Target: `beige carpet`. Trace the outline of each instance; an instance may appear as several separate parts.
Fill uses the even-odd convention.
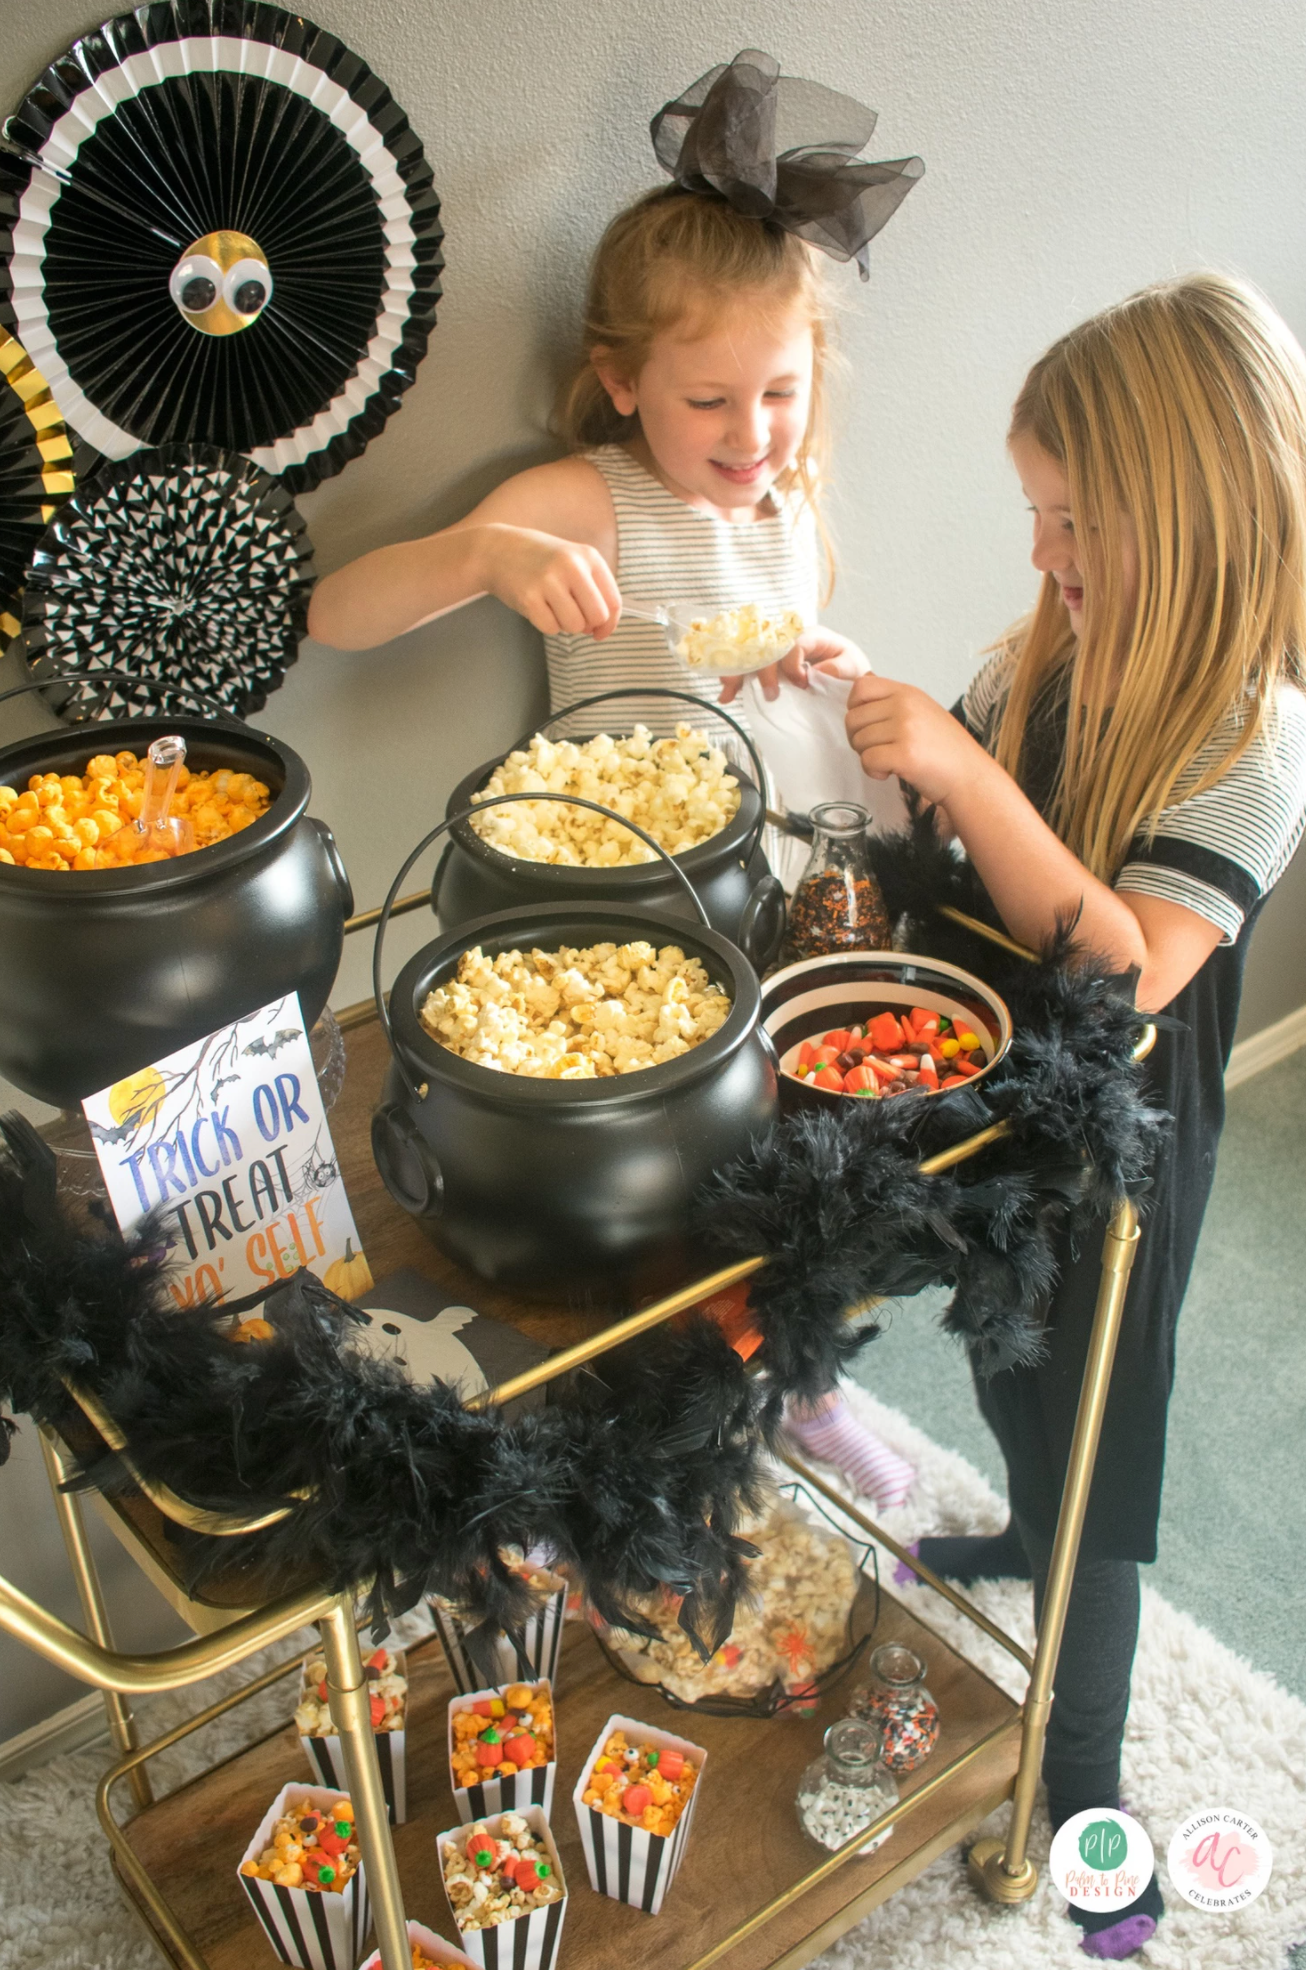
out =
[[[1245,1665],[1188,1617],[1147,1591],[1125,1757],[1125,1798],[1163,1856],[1175,1823],[1201,1804],[1240,1806],[1261,1822],[1275,1846],[1275,1874],[1261,1899],[1234,1917],[1203,1915],[1174,1897],[1156,1937],[1136,1961],[1147,1970],[1284,1970],[1289,1944],[1306,1937],[1306,1707]],[[93,1750],[58,1759],[12,1785],[0,1816],[0,1970],[156,1970],[158,1959],[119,1900],[90,1799],[104,1757]],[[822,1970],[1037,1970],[1088,1965],[1059,1897],[1044,1878],[1029,1906],[1002,1913],[972,1896],[956,1856],[946,1857],[820,1959]],[[893,1446],[916,1463],[921,1477],[913,1501],[884,1521],[895,1534],[997,1529],[1000,1501],[964,1459],[932,1443],[900,1416],[853,1390],[849,1398]],[[165,1790],[287,1718],[294,1684],[289,1680],[156,1764],[158,1785]],[[1015,1694],[1011,1660],[925,1590],[915,1589],[923,1616]],[[977,1591],[986,1610],[1018,1637],[1030,1638],[1029,1590],[992,1584]],[[148,1732],[156,1732],[212,1699],[222,1682],[142,1707]],[[1045,1862],[1049,1829],[1041,1818],[1035,1826],[1034,1858]]]

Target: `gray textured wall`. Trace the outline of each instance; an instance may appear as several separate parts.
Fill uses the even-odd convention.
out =
[[[581,8],[564,0],[316,0],[315,15],[359,50],[391,85],[428,148],[446,213],[447,291],[429,356],[404,409],[359,462],[303,502],[324,571],[365,548],[439,525],[512,469],[547,454],[546,412],[572,334],[585,257],[614,207],[656,179],[644,127],[653,108],[713,62],[752,42],[774,50],[787,68],[847,89],[881,109],[878,155],[923,154],[928,173],[876,246],[870,287],[845,272],[834,521],[843,565],[830,620],[859,638],[879,669],[913,676],[946,698],[963,685],[981,648],[1030,598],[1026,514],[1002,444],[1008,407],[1030,358],[1067,325],[1151,278],[1209,263],[1255,278],[1306,338],[1306,268],[1298,218],[1306,202],[1305,51],[1298,0],[1061,0],[1037,9],[1024,0],[885,0],[873,9],[845,0],[666,0],[657,8],[622,0]],[[304,752],[315,778],[315,809],[337,829],[361,906],[379,901],[406,847],[431,823],[454,779],[528,723],[543,695],[535,638],[495,602],[483,602],[371,656],[305,650],[298,667],[259,721]],[[1271,904],[1249,984],[1246,1032],[1306,1000],[1305,863]],[[8,111],[45,63],[101,16],[84,0],[8,0],[0,67],[0,106]],[[38,1592],[49,1569],[49,1528],[15,1504],[14,1477],[7,1477],[0,1566]],[[0,1649],[0,1738],[75,1692]],[[365,995],[367,952],[349,952],[336,1003]],[[421,920],[409,918],[393,939],[396,962],[421,939]]]

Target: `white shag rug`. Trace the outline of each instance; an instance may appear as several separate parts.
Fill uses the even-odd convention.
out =
[[[1306,1938],[1306,1706],[1240,1660],[1200,1626],[1144,1587],[1142,1628],[1125,1749],[1123,1788],[1127,1808],[1148,1827],[1161,1864],[1174,1826],[1199,1805],[1230,1805],[1259,1820],[1275,1846],[1274,1872],[1260,1899],[1236,1915],[1205,1915],[1170,1892],[1159,1932],[1134,1961],[1147,1970],[1285,1970],[1290,1946]],[[0,1820],[0,1970],[157,1970],[159,1959],[119,1898],[91,1798],[106,1755],[95,1748],[55,1760],[18,1781]],[[1031,1841],[1041,1878],[1033,1900],[1017,1911],[1001,1911],[973,1895],[956,1851],[944,1857],[816,1961],[824,1970],[1088,1970],[1078,1936],[1045,1872],[1050,1829],[1040,1811]],[[919,1471],[909,1504],[882,1517],[887,1530],[906,1542],[928,1532],[997,1531],[1006,1516],[1002,1502],[965,1459],[936,1445],[901,1416],[850,1386],[846,1396],[859,1415]],[[153,1763],[156,1790],[165,1791],[283,1721],[293,1699],[290,1679]],[[925,1588],[900,1589],[926,1620],[1015,1696],[1023,1680],[1013,1660]],[[221,1679],[138,1706],[145,1735],[154,1736],[255,1672],[249,1664]],[[991,1583],[974,1590],[982,1608],[1019,1640],[1032,1643],[1031,1593],[1015,1583]],[[279,1653],[296,1658],[313,1639],[307,1634],[282,1645]],[[397,1624],[407,1640],[426,1630],[423,1616]],[[983,1830],[1002,1831],[1007,1807]]]

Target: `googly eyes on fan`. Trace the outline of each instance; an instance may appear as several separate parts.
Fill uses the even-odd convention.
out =
[[[174,442],[206,442],[246,455],[300,493],[342,469],[384,426],[413,380],[435,319],[441,265],[439,205],[420,143],[381,81],[332,34],[266,0],[156,0],[91,32],[39,78],[7,125],[0,157],[0,320],[38,360],[70,433],[110,460]]]
[[[198,240],[176,264],[169,277],[169,293],[184,319],[200,333],[222,337],[251,327],[272,297],[274,283],[271,271],[256,242],[245,235],[223,229]]]

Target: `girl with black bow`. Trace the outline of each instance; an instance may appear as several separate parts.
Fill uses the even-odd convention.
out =
[[[1147,1070],[1153,1096],[1174,1120],[1147,1195],[1058,1670],[1044,1765],[1053,1828],[1079,1810],[1117,1805],[1121,1747],[1139,1615],[1138,1563],[1154,1560],[1176,1325],[1212,1180],[1245,958],[1257,915],[1303,834],[1306,793],[1306,358],[1281,319],[1247,287],[1205,274],[1150,288],[1070,332],[1034,366],[1015,404],[1008,446],[1034,519],[1033,563],[1044,579],[1034,611],[1010,632],[951,715],[919,689],[867,673],[852,688],[846,729],[869,775],[899,774],[939,809],[1014,937],[1037,947],[1067,920],[1108,969],[1136,973],[1138,1007],[1167,1014]],[[1029,1577],[1042,1598],[1098,1284],[1098,1253],[1062,1243],[1060,1280],[1047,1309],[1044,1360],[976,1379],[978,1398],[1006,1460],[1012,1524],[995,1539],[921,1541],[920,1556],[953,1578]],[[1163,1906],[1155,1880],[1123,1916],[1072,1910],[1090,1956],[1124,1958],[1150,1937]]]
[[[346,649],[377,645],[489,591],[544,633],[553,708],[604,690],[669,687],[716,698],[719,676],[684,677],[657,623],[623,611],[623,593],[644,607],[685,596],[712,612],[749,600],[772,612],[793,607],[815,624],[823,588],[818,488],[824,453],[823,391],[829,305],[820,254],[853,261],[868,278],[868,245],[924,170],[919,158],[883,163],[861,158],[877,118],[852,98],[780,73],[771,56],[751,50],[706,74],[652,119],[653,149],[672,183],[641,198],[610,222],[593,259],[585,304],[582,355],[561,402],[560,425],[571,455],[511,477],[459,523],[431,536],[374,551],[321,581],[312,600],[308,630],[317,640]],[[859,1424],[837,1395],[789,1417],[807,1453],[835,1464],[883,1507],[903,1502],[915,1473]],[[848,680],[866,668],[856,647],[813,627],[785,659],[786,676],[802,684],[809,667]],[[768,698],[779,692],[775,669],[760,674]],[[720,690],[725,703],[739,690],[737,678]]]

